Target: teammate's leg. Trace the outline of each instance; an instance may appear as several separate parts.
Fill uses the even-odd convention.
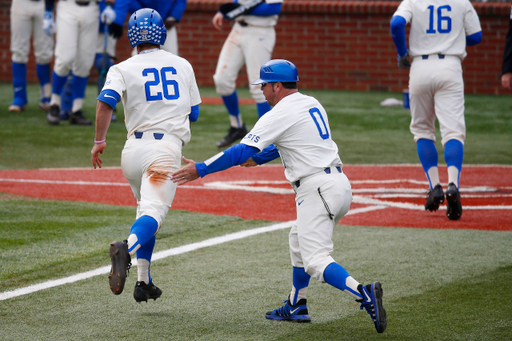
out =
[[[27,103],[26,80],[27,69],[26,64],[12,62],[13,84],[14,98],[8,110],[11,112],[18,112],[24,110],[25,104]]]
[[[36,61],[36,72],[39,80],[41,97],[39,104],[40,108],[45,111],[49,111],[51,93],[52,91],[50,80],[51,74],[51,69],[50,65],[53,55],[53,49],[54,45],[53,36],[48,35],[41,29],[35,29],[33,32],[33,39],[34,53]],[[43,4],[36,4],[40,9],[38,13],[34,17],[34,27],[39,28],[43,26],[44,10]]]
[[[425,173],[429,181],[430,189],[432,189],[438,184],[440,184],[438,168],[438,153],[434,141],[427,139],[420,139],[416,142],[417,146],[417,152],[421,163]]]
[[[45,111],[49,110],[49,105],[50,101],[51,91],[50,75],[51,73],[50,68],[50,64],[36,64],[36,71],[39,81],[40,86],[41,98],[39,104],[40,108]]]

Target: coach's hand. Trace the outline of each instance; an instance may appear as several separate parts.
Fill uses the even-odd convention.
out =
[[[406,69],[410,68],[411,64],[409,58],[409,53],[407,53],[403,56],[397,56],[398,64],[399,69]]]
[[[104,143],[97,144],[95,143],[91,151],[92,159],[92,163],[95,170],[97,166],[98,167],[101,168],[102,166],[102,161],[99,156],[99,154],[103,154],[103,151],[106,147],[106,142],[102,142]]]
[[[182,157],[183,161],[187,164],[173,174],[172,173],[171,179],[173,182],[179,184],[177,185],[182,185],[188,182],[195,180],[200,177],[199,176],[195,165],[195,161],[193,160],[186,159],[185,157]]]
[[[222,29],[223,23],[224,18],[222,13],[221,12],[217,12],[213,18],[212,21],[213,26],[218,30],[220,31]]]

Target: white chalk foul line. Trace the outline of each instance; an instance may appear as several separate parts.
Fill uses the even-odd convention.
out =
[[[158,252],[153,254],[152,261],[157,260],[207,247],[212,246],[247,237],[259,234],[286,228],[291,227],[294,221],[290,221],[269,226],[248,230],[241,231],[234,233],[209,239],[203,241],[182,246]],[[50,288],[83,280],[96,276],[106,274],[110,272],[110,265],[64,278],[45,282],[14,290],[0,293],[0,301],[28,294]]]

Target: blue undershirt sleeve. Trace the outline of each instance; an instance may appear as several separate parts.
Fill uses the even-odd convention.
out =
[[[392,38],[399,56],[402,57],[406,55],[408,51],[407,50],[405,33],[406,19],[401,16],[397,15],[392,18],[390,26]]]
[[[281,3],[277,3],[273,4],[262,3],[250,11],[248,14],[258,16],[266,16],[277,15],[280,13],[282,5]]]
[[[116,91],[109,89],[105,90],[104,90],[98,95],[97,100],[101,101],[107,104],[114,110],[116,106],[120,99],[120,96]]]
[[[199,105],[196,105],[191,107],[191,113],[189,115],[189,120],[192,122],[196,122],[198,120],[199,114]]]
[[[482,36],[482,31],[478,32],[468,36],[466,36],[466,45],[468,46],[472,46],[476,45],[481,42]]]
[[[196,169],[201,178],[209,174],[221,171],[229,168],[233,166],[242,164],[259,151],[259,149],[255,147],[246,145],[242,143],[239,143],[229,148],[224,151],[219,153],[207,160],[201,163],[196,163]]]
[[[259,153],[253,155],[252,158],[256,163],[260,165],[271,161],[279,157],[280,157],[278,150],[273,144],[271,144]]]

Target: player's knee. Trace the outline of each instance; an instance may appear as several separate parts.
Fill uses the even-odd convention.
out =
[[[26,64],[28,61],[28,54],[26,54],[18,52],[13,52],[12,55],[12,62],[14,62],[20,64]]]
[[[251,85],[249,89],[252,97],[255,101],[257,103],[266,102],[266,100],[261,89],[261,86],[258,85],[258,86]]]
[[[217,93],[222,96],[228,96],[232,94],[235,90],[236,88],[236,84],[235,82],[231,82],[224,77],[215,74],[213,77]]]

